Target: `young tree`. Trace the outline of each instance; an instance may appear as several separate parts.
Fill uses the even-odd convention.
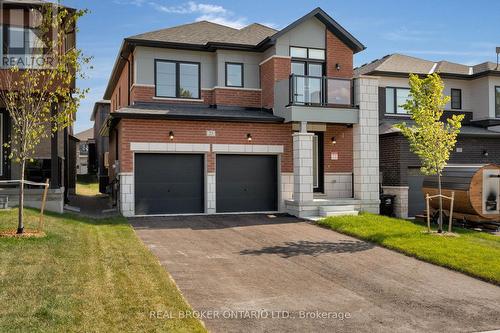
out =
[[[9,158],[19,163],[21,182],[19,188],[19,200],[18,233],[22,234],[24,230],[24,187],[26,162],[34,158],[36,149],[43,139],[49,138],[65,128],[72,125],[81,99],[87,94],[88,90],[77,88],[75,84],[77,78],[84,78],[83,67],[90,62],[90,58],[84,57],[81,50],[71,46],[74,42],[77,20],[87,12],[83,10],[69,10],[63,7],[48,3],[30,12],[30,21],[37,26],[32,28],[35,33],[36,46],[31,47],[32,52],[21,57],[17,55],[10,58],[10,67],[1,71],[2,87],[0,87],[0,98],[3,102],[11,118],[12,128],[10,139],[5,145],[11,149]]]
[[[454,115],[445,122],[441,121],[445,105],[450,101],[450,97],[443,94],[444,85],[439,75],[435,73],[422,79],[417,75],[411,74],[409,81],[411,98],[402,106],[410,115],[415,124],[410,126],[404,123],[395,125],[409,141],[410,149],[420,158],[422,165],[421,170],[424,175],[438,175],[438,181],[439,195],[442,195],[441,180],[442,172],[450,157],[450,153],[454,149],[461,126],[464,115]],[[439,223],[438,232],[442,232],[443,221],[442,204],[442,197],[439,197]]]

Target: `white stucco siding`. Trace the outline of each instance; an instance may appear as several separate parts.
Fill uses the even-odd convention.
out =
[[[289,31],[279,38],[276,43],[276,55],[283,56],[289,56],[289,47],[294,46],[316,48],[325,49],[326,38],[325,35],[326,32],[325,25],[317,19],[313,17]]]
[[[500,85],[500,78],[498,77],[489,77],[489,90],[488,88],[489,96],[489,114],[490,118],[496,118],[495,111],[495,87],[499,87]]]
[[[490,118],[489,103],[489,94],[490,96],[489,87],[489,80],[486,76],[482,78],[476,79],[471,81],[471,96],[474,114],[473,115],[473,120],[478,120]]]
[[[134,83],[141,85],[155,85],[154,79],[155,75],[154,70],[154,63],[155,59],[180,61],[199,62],[201,65],[201,88],[213,88],[216,84],[216,56],[214,52],[209,52],[182,50],[169,49],[145,47],[136,47],[134,54],[134,58],[135,78]]]

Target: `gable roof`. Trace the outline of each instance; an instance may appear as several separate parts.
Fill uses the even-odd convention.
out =
[[[129,37],[124,39],[114,66],[104,97],[106,99],[110,99],[114,87],[118,79],[118,74],[124,68],[127,58],[135,46],[165,47],[206,51],[214,51],[218,49],[233,49],[247,51],[261,52],[275,44],[278,38],[310,18],[314,17],[321,21],[328,29],[356,53],[364,50],[365,46],[354,37],[337,22],[330,17],[325,11],[318,7],[279,31],[261,24],[254,23],[241,29],[237,29],[208,21],[201,21],[149,32]]]
[[[90,128],[86,130],[78,133],[73,136],[76,137],[76,138],[83,142],[86,141],[94,139],[94,129],[92,128]]]
[[[433,73],[438,73],[443,76],[462,78],[473,78],[491,73],[500,74],[500,68],[497,68],[495,63],[487,62],[473,66],[464,65],[443,60],[436,62],[400,54],[390,54],[355,69],[356,75],[382,75],[386,74],[397,75],[407,75],[410,73],[425,75]]]

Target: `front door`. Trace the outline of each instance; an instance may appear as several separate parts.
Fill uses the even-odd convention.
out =
[[[324,132],[318,132],[314,133],[313,142],[313,186],[314,192],[319,193],[324,193]]]

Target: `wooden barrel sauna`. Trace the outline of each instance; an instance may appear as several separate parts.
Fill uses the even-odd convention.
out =
[[[475,222],[490,221],[500,222],[500,165],[489,164],[476,166],[466,165],[451,165],[446,167],[443,171],[441,179],[443,195],[451,197],[452,192],[455,192],[454,213],[455,217]],[[424,195],[429,194],[430,196],[438,194],[438,176],[428,176],[424,179],[422,191]],[[431,208],[435,210],[439,209],[439,200],[436,198],[430,201]],[[449,211],[450,207],[450,201],[443,198],[443,207],[445,211]]]

